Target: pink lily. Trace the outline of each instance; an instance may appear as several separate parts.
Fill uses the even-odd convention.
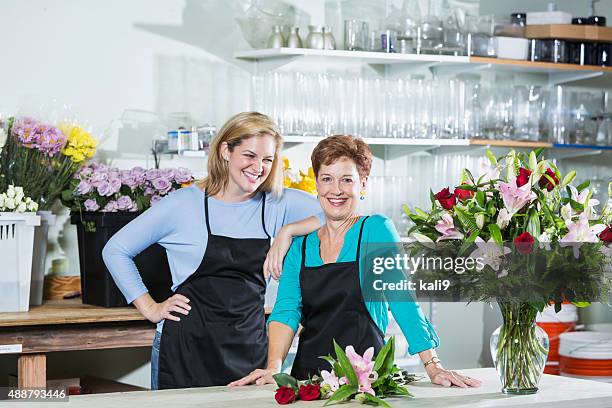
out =
[[[374,349],[372,346],[366,350],[363,357],[356,353],[353,346],[347,346],[345,350],[346,354],[354,369],[358,379],[359,387],[359,391],[373,395],[376,395],[371,385],[372,383],[371,376],[375,362],[372,360],[374,353]]]
[[[339,379],[334,371],[330,372],[326,370],[322,370],[321,373],[323,379],[322,384],[328,384],[330,387],[332,392],[338,390],[339,386],[340,386]]]
[[[594,243],[599,242],[598,234],[602,232],[607,226],[603,224],[597,224],[590,227],[588,217],[585,213],[581,213],[577,221],[566,220],[566,225],[569,231],[559,242],[562,247],[571,246],[573,247],[573,253],[575,258],[579,258],[579,249],[583,243]]]
[[[537,196],[531,189],[531,184],[527,183],[521,187],[517,187],[516,178],[513,178],[508,183],[500,182],[497,183],[497,187],[501,193],[504,204],[510,215],[511,216],[515,214],[527,204],[534,200]]]
[[[463,239],[464,235],[459,231],[455,228],[453,219],[451,215],[445,213],[434,228],[443,235],[437,239],[437,241],[453,239]]]

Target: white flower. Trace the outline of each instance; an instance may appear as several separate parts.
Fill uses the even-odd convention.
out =
[[[566,223],[566,224],[571,221],[575,213],[574,212],[569,203],[563,206],[562,206],[560,211],[561,215],[561,216]]]
[[[3,210],[5,205],[6,196],[5,193],[1,193],[3,194],[0,194],[0,210]]]
[[[34,212],[38,211],[38,204],[30,199],[31,200],[27,203],[26,204],[28,211],[30,211]]]
[[[501,229],[499,230],[504,230],[508,225],[511,219],[511,215],[510,214],[506,208],[503,208],[499,211],[497,221],[497,226]]]
[[[550,251],[551,247],[550,248],[551,236],[546,232],[544,232],[540,234],[540,235],[537,239],[539,243],[539,247],[540,249],[544,249],[544,248],[548,251]]]
[[[7,197],[5,201],[5,207],[9,210],[13,210],[16,208],[16,204],[14,198],[10,197]]]
[[[21,213],[25,212],[27,209],[26,204],[24,202],[20,202],[16,209],[16,212]]]
[[[7,137],[6,133],[3,128],[0,127],[0,147],[1,149],[4,145],[7,139]]]
[[[13,185],[9,185],[9,186],[7,190],[6,194],[8,198],[14,198],[16,194],[15,190]]]
[[[486,242],[481,238],[479,237],[474,241],[478,248],[470,254],[470,258],[476,259],[480,258],[484,264],[490,265],[493,270],[497,272],[499,270],[501,262],[501,258],[505,255],[511,252],[511,249],[504,246],[501,246],[496,243],[493,238]]]

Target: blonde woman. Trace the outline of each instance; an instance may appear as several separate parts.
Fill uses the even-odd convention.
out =
[[[297,190],[283,189],[281,160],[282,138],[271,119],[260,113],[246,112],[235,115],[222,127],[211,145],[207,178],[193,186],[174,192],[137,218],[112,237],[103,251],[104,260],[116,283],[129,303],[133,303],[145,318],[158,324],[152,355],[152,389],[179,388],[224,385],[266,364],[267,340],[264,311],[264,297],[266,282],[263,271],[271,237],[280,233],[283,237],[276,246],[269,270],[273,270],[289,245],[291,236],[306,233],[319,227],[321,218],[311,217],[322,210],[314,197]],[[172,274],[174,295],[162,303],[155,302],[148,293],[133,262],[133,257],[155,242],[166,248]]]

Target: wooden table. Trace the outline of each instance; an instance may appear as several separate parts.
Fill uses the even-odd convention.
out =
[[[537,394],[521,396],[504,395],[500,391],[501,386],[496,371],[491,368],[460,370],[464,374],[481,379],[483,383],[482,387],[464,389],[455,387],[445,388],[431,384],[427,379],[407,386],[414,397],[410,399],[387,399],[393,407],[422,408],[493,408],[497,407],[536,408],[608,408],[612,407],[612,384],[548,375],[544,375],[540,383],[540,389]],[[267,385],[262,387],[252,386],[234,388],[222,387],[197,388],[181,390],[148,391],[138,392],[76,396],[70,397],[68,402],[40,404],[43,408],[63,407],[104,408],[108,407],[119,408],[145,407],[149,408],[188,407],[226,408],[239,406],[252,408],[279,407],[274,398],[275,385]],[[319,408],[323,405],[322,400],[311,402],[298,402],[291,407]],[[366,406],[353,402],[338,407],[364,407]]]
[[[46,386],[46,353],[58,351],[86,350],[152,346],[155,332],[155,325],[144,319],[134,307],[116,308],[106,308],[82,304],[80,299],[48,301],[41,306],[31,307],[29,312],[7,313],[0,313],[0,354],[19,354],[18,363],[18,384],[20,388]]]

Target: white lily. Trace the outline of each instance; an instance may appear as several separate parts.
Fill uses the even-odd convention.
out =
[[[498,272],[500,268],[502,257],[510,253],[511,249],[497,244],[492,238],[485,242],[482,238],[478,237],[475,242],[477,249],[472,252],[469,257],[475,259],[480,258],[484,264],[490,265],[494,271]]]
[[[499,211],[496,224],[501,229],[499,230],[504,230],[508,225],[512,217],[511,215],[506,208],[503,208]]]

